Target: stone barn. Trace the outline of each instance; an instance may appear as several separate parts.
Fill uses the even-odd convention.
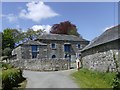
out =
[[[88,45],[81,51],[82,55],[82,60],[83,68],[87,68],[88,69],[100,71],[104,72],[109,71],[115,71],[116,66],[115,61],[117,60],[119,67],[120,65],[120,54],[119,56],[120,50],[120,25],[118,25],[116,26],[111,28],[107,30],[102,34],[101,35],[90,42],[89,45]],[[119,69],[120,71],[120,66]]]
[[[37,38],[36,40],[32,40],[25,42],[14,49],[12,52],[13,57],[11,58],[18,61],[17,64],[19,66],[31,69],[39,69],[49,67],[53,67],[57,64],[59,64],[58,66],[62,67],[61,68],[65,66],[63,65],[67,65],[69,64],[65,61],[68,60],[70,61],[68,62],[74,61],[76,60],[76,56],[79,56],[81,54],[81,50],[90,42],[86,40],[81,37],[79,37],[72,35],[67,35],[51,34],[45,34],[47,35],[42,35]],[[41,65],[42,63],[42,67]]]

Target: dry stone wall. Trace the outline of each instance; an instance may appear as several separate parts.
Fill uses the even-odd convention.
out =
[[[47,71],[62,70],[66,70],[70,68],[70,64],[69,60],[65,59],[49,59],[45,58],[47,59],[29,59],[15,60],[11,60],[11,62],[10,63],[16,67],[19,67],[25,69],[32,70]]]
[[[113,50],[112,50],[105,52],[97,53],[83,57],[82,59],[83,63],[83,67],[86,68],[95,70],[102,71],[104,72],[109,70],[110,71],[115,71],[116,66],[114,61],[113,52]],[[116,54],[116,59],[118,57]],[[117,51],[114,51],[115,52],[117,53]]]
[[[92,48],[83,52],[82,53],[82,60],[83,68],[86,68],[91,70],[95,70],[103,72],[109,71],[113,72],[111,71],[117,71],[115,70],[116,68],[115,60],[113,59],[116,59],[118,63],[119,69],[120,72],[120,58],[119,54],[120,50],[118,44],[118,42],[110,42],[112,43],[103,44],[105,45],[98,46],[94,48]]]

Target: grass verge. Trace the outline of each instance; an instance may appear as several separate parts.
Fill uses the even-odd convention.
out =
[[[115,73],[103,73],[95,71],[91,71],[86,69],[81,69],[78,71],[73,73],[72,76],[78,84],[80,88],[112,88],[111,83],[112,85],[113,78],[115,77]]]

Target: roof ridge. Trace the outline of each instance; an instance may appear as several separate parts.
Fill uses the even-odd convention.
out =
[[[114,26],[114,27],[108,29],[100,35],[97,37],[95,37],[85,48],[84,47],[82,51],[87,50],[85,49],[89,49],[102,44],[113,41],[114,40],[120,39],[119,38],[119,36],[115,34],[118,34],[118,30],[120,30],[119,27],[120,27],[120,23],[118,26]],[[113,34],[113,30],[115,30],[114,32]],[[111,35],[111,33],[112,33],[112,34]]]

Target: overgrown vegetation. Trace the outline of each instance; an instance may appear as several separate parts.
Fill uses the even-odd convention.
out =
[[[81,88],[112,88],[113,79],[115,78],[115,73],[110,72],[112,73],[108,72],[110,73],[104,73],[95,71],[91,71],[86,69],[80,69],[79,71],[72,74],[72,75],[80,87]]]
[[[15,87],[17,87],[15,88],[19,87],[19,83],[23,82],[25,79],[22,75],[22,71],[23,72],[21,69],[15,68],[11,65],[9,64],[3,63],[2,66],[2,73],[0,77],[2,77],[2,89],[5,90],[12,90],[14,86]]]
[[[116,58],[115,53],[113,51],[113,56],[116,67],[116,71],[115,78],[113,80],[112,87],[116,90],[119,88],[120,88],[120,73],[118,69],[119,68],[118,61]]]

